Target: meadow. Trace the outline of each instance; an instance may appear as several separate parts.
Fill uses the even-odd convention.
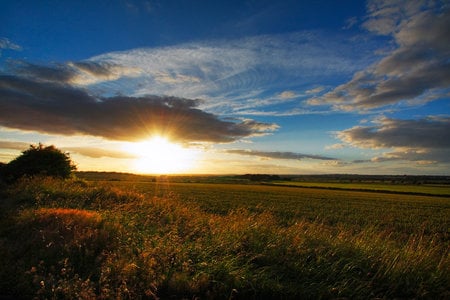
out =
[[[22,180],[1,189],[0,266],[0,295],[16,298],[62,299],[66,298],[99,299],[300,299],[393,299],[444,299],[450,297],[450,198],[437,191],[440,196],[432,196],[433,192],[381,191],[354,189],[329,189],[324,186],[313,187],[264,185],[257,183],[223,183],[215,177],[193,180],[164,178],[155,180],[94,180],[35,178]]]

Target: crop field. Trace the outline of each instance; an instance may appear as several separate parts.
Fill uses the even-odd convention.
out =
[[[4,188],[1,194],[0,264],[5,267],[0,270],[0,295],[15,298],[150,299],[321,299],[368,299],[372,298],[443,299],[450,298],[450,197],[423,190],[409,194],[393,190],[383,192],[359,187],[332,189],[337,186],[306,187],[229,183],[181,182],[168,179],[152,181],[110,181],[58,180],[46,178],[27,179]]]
[[[395,229],[395,233],[409,234],[413,232],[429,232],[438,233],[448,240],[450,233],[450,198],[402,194],[378,193],[363,191],[296,188],[280,186],[225,184],[163,182],[159,183],[120,182],[106,183],[122,189],[133,190],[146,194],[151,197],[160,197],[175,196],[184,203],[194,203],[200,206],[204,211],[219,214],[225,214],[237,209],[244,208],[250,211],[259,213],[268,211],[277,216],[277,220],[285,224],[292,224],[299,220],[316,221],[333,226],[337,225],[356,229],[368,226],[375,226],[388,230]]]
[[[317,188],[322,188],[340,190],[348,190],[371,191],[389,192],[394,193],[412,194],[433,195],[450,197],[450,185],[429,184],[427,185],[398,184],[363,183],[344,183],[322,182],[297,182],[288,181],[284,182],[277,182],[272,184],[278,185]]]

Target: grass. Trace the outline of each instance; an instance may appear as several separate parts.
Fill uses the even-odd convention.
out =
[[[47,178],[27,179],[5,189],[1,195],[0,264],[5,267],[0,270],[0,296],[49,299],[69,298],[98,299],[182,299],[249,299],[348,298],[357,299],[380,298],[448,298],[450,285],[449,226],[450,199],[439,197],[267,186],[224,184],[109,182],[62,181]]]

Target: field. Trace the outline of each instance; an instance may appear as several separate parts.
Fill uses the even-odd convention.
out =
[[[346,183],[324,182],[290,182],[292,181],[285,182],[281,181],[272,184],[284,186],[309,187],[310,188],[320,188],[338,190],[346,190],[369,191],[375,191],[392,193],[424,195],[430,195],[450,197],[450,185],[434,184],[423,185],[403,184],[368,183]]]
[[[419,185],[414,191],[407,185],[372,183],[345,183],[303,182],[272,182],[268,185],[229,178],[210,177],[148,178],[117,175],[102,178],[98,173],[94,181],[76,179],[64,181],[47,178],[28,179],[3,188],[1,195],[0,264],[5,267],[0,270],[0,295],[16,298],[149,299],[261,299],[336,299],[405,298],[444,299],[450,297],[450,198],[447,185]]]

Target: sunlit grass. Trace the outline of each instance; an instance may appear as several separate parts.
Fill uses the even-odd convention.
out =
[[[274,211],[255,200],[255,206],[242,204],[251,197],[238,187],[230,186],[229,195],[220,190],[226,206],[232,196],[238,204],[228,210],[218,209],[216,214],[212,205],[207,211],[193,199],[187,201],[187,190],[176,189],[159,196],[151,193],[143,194],[135,190],[141,187],[111,187],[97,183],[90,184],[80,181],[62,181],[50,179],[27,180],[10,187],[3,195],[0,243],[0,264],[5,267],[0,271],[0,290],[7,296],[31,298],[98,298],[102,299],[173,298],[277,298],[444,298],[449,296],[450,276],[449,239],[440,230],[442,220],[429,218],[429,225],[407,233],[407,226],[398,232],[395,226],[362,223],[355,227],[351,217],[347,223],[337,208],[345,203],[327,199],[334,205],[323,207],[320,216],[315,219],[297,213],[289,214],[291,207],[281,203],[279,210]],[[193,188],[189,197],[207,197],[207,189],[203,190],[205,195]],[[263,189],[265,195],[279,200],[275,189]],[[328,222],[332,213],[338,213],[338,222]],[[259,197],[258,190],[252,187],[247,191],[255,197]],[[400,200],[412,207],[421,201]],[[406,216],[400,212],[393,221],[402,221]],[[290,220],[283,219],[281,209],[285,208]],[[216,202],[214,188],[210,185],[210,195]],[[307,204],[290,199],[298,206]],[[448,202],[441,207],[448,208]]]

